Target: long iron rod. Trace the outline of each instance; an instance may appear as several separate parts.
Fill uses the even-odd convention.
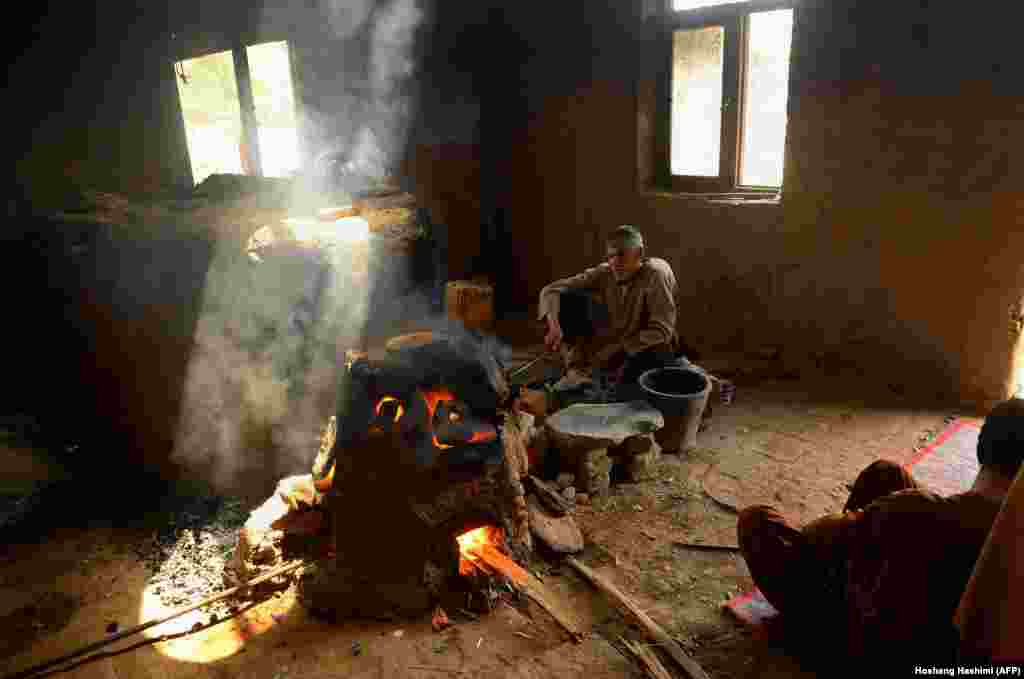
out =
[[[230,597],[243,589],[260,583],[293,570],[308,562],[300,560],[280,567],[197,603],[178,610],[163,617],[155,619],[115,634],[105,639],[87,645],[77,650],[54,659],[42,663],[8,676],[2,679],[26,679],[49,668],[108,645],[127,637],[172,620],[192,611]]]

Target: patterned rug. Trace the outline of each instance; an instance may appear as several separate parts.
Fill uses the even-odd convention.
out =
[[[976,456],[976,449],[980,428],[975,422],[958,419],[954,421],[932,442],[920,450],[906,466],[918,482],[928,489],[941,495],[951,495],[963,492],[970,488],[979,468]],[[725,608],[742,622],[754,628],[757,634],[769,634],[771,622],[778,616],[778,612],[765,598],[758,588],[739,594],[725,603]]]

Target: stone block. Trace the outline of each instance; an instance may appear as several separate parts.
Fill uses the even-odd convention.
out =
[[[581,455],[576,476],[577,488],[592,496],[605,494],[610,490],[612,461],[608,455],[606,448],[587,451]]]

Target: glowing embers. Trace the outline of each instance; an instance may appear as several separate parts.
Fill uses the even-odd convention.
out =
[[[373,408],[374,417],[368,428],[368,433],[377,435],[396,430],[406,413],[405,403],[396,396],[386,395],[378,400]]]
[[[317,455],[314,461],[312,472],[315,489],[322,494],[329,491],[333,483],[335,471],[335,460],[332,455],[336,441],[338,428],[336,416],[331,416],[328,421],[321,435],[320,444]]]
[[[378,418],[389,419],[396,424],[401,419],[405,412],[404,405],[398,398],[391,396],[385,396],[378,401],[375,407],[375,414]]]
[[[433,443],[437,448],[448,449],[458,445],[472,445],[486,443],[496,440],[498,433],[493,425],[472,415],[466,405],[456,399],[444,386],[423,392],[427,404],[428,416]]]
[[[460,559],[459,564],[459,573],[463,576],[471,575],[479,568],[486,570],[486,566],[480,566],[481,562],[480,552],[489,548],[497,549],[504,545],[504,531],[500,528],[492,526],[483,526],[459,535],[456,539],[459,546]]]
[[[455,446],[440,442],[435,432],[439,423],[435,421],[435,415],[439,404],[444,403],[453,402],[455,399],[454,395],[444,387],[438,387],[431,390],[421,392],[427,405],[427,420],[431,433],[434,446],[441,449],[449,449]]]

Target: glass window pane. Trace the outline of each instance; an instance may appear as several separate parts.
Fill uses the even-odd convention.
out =
[[[672,101],[671,112],[671,170],[673,175],[718,177],[721,140],[721,113],[723,89],[723,59],[724,31],[722,27],[715,26],[700,29],[675,31],[673,41]]]
[[[743,130],[740,184],[747,186],[781,186],[783,177],[790,56],[793,28],[793,9],[775,10],[750,14],[747,51],[747,74],[745,88],[745,111]]]
[[[247,47],[247,51],[258,131],[259,146],[263,175],[269,177],[289,177],[299,169],[300,160],[299,155],[298,132],[288,46],[287,42],[271,42]]]
[[[183,114],[193,179],[197,185],[213,173],[242,174],[242,165],[240,152],[242,135],[239,98],[232,54],[227,51],[175,63],[177,86]]]
[[[672,7],[674,11],[683,11],[703,8],[708,7],[735,4],[746,0],[673,0]]]

